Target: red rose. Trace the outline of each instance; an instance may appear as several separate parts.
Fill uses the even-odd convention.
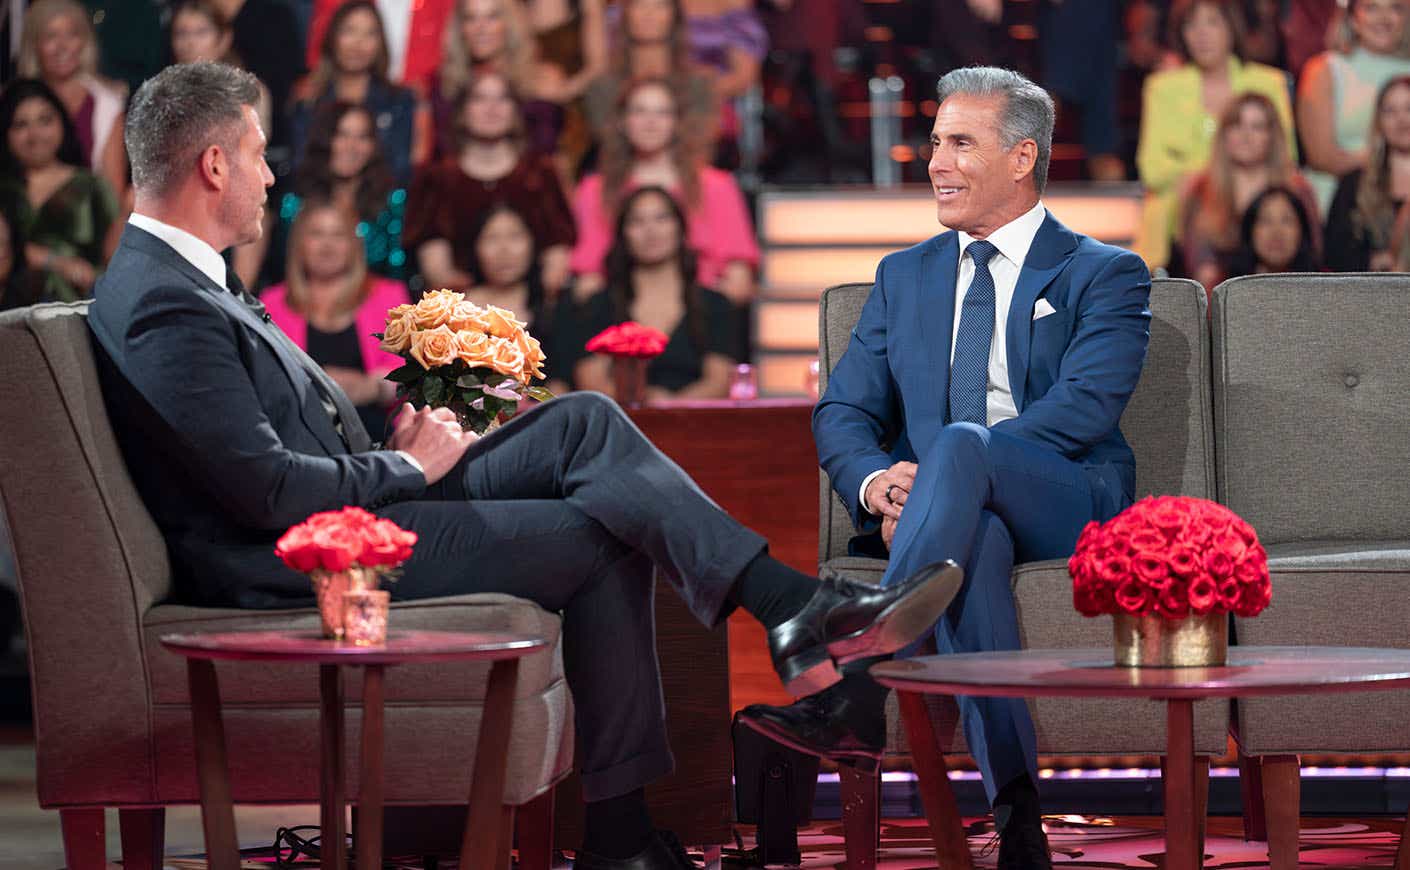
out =
[[[1164,551],[1167,546],[1167,542],[1163,534],[1154,528],[1146,527],[1134,531],[1129,538],[1129,546],[1138,553],[1153,551],[1157,552]]]
[[[1266,562],[1246,557],[1237,564],[1235,570],[1235,577],[1242,584],[1249,585],[1268,581],[1269,574]]]
[[[1166,560],[1172,572],[1177,576],[1187,578],[1193,575],[1200,567],[1200,561],[1196,552],[1192,547],[1181,544],[1174,544],[1166,555]]]
[[[328,571],[343,571],[350,567],[361,554],[362,546],[361,538],[357,531],[344,525],[326,523],[312,532],[312,544],[318,556],[319,566]]]
[[[1226,611],[1232,612],[1237,608],[1241,594],[1241,586],[1235,578],[1229,578],[1218,584],[1218,607]]]
[[[1241,590],[1238,607],[1234,611],[1236,615],[1245,618],[1256,616],[1271,602],[1271,583],[1264,582],[1250,585],[1241,585]]]
[[[276,543],[275,552],[291,569],[306,573],[313,570],[319,566],[318,552],[312,547],[312,530],[307,524],[299,524],[290,528]]]
[[[1224,553],[1218,550],[1211,550],[1206,552],[1203,561],[1204,568],[1216,583],[1220,582],[1233,576],[1235,565],[1234,560]]]
[[[1112,584],[1120,584],[1131,578],[1131,563],[1130,558],[1120,553],[1107,556],[1100,564],[1097,575],[1104,581]]]
[[[1075,609],[1084,616],[1093,617],[1109,612],[1103,606],[1102,597],[1094,586],[1074,586],[1073,601]]]
[[[1190,582],[1188,589],[1188,595],[1191,611],[1196,615],[1202,616],[1211,612],[1217,605],[1219,601],[1219,590],[1214,581],[1209,577],[1201,576]]]
[[[588,341],[585,347],[590,352],[618,356],[642,358],[650,358],[661,355],[668,342],[667,336],[658,330],[631,321],[627,321],[602,331]]]
[[[1134,578],[1129,578],[1117,587],[1115,593],[1115,600],[1118,607],[1125,612],[1131,614],[1142,614],[1152,603],[1150,589],[1144,584]]]
[[[1258,543],[1257,535],[1252,526],[1236,514],[1229,523],[1232,530],[1241,536],[1247,545],[1252,546]]]
[[[404,531],[389,519],[378,519],[362,527],[360,531],[363,546],[358,562],[365,566],[395,566],[410,556],[410,544],[415,542],[416,538],[415,534]],[[409,535],[411,539],[409,543],[405,539]]]
[[[1149,511],[1149,520],[1152,525],[1163,533],[1168,539],[1172,539],[1184,530],[1190,518],[1190,511],[1181,503],[1173,499],[1162,499]]]
[[[1099,523],[1093,521],[1089,521],[1080,532],[1074,547],[1074,554],[1078,554],[1094,546],[1101,527]]]
[[[1216,536],[1212,542],[1213,547],[1236,561],[1242,558],[1247,551],[1248,547],[1242,537],[1235,531],[1227,527]]]
[[[1189,615],[1190,605],[1187,584],[1179,580],[1172,580],[1158,598],[1157,607],[1160,613],[1167,618],[1176,619],[1182,619]]]
[[[1159,583],[1168,579],[1168,567],[1164,559],[1158,554],[1154,552],[1138,552],[1131,560],[1133,571],[1137,577],[1149,584]]]

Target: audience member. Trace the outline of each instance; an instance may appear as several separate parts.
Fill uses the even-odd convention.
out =
[[[578,347],[602,330],[628,319],[655,328],[670,336],[665,352],[651,361],[647,370],[647,398],[721,398],[727,396],[731,372],[741,355],[735,344],[731,305],[723,295],[701,287],[694,279],[694,257],[687,245],[687,220],[677,199],[661,186],[640,187],[625,198],[617,220],[613,244],[607,259],[607,287],[586,301],[579,318],[582,334]],[[577,387],[612,393],[609,359],[591,354],[573,366]]]
[[[393,81],[415,89],[423,95],[427,94],[431,81],[442,60],[443,36],[456,4],[454,0],[416,0],[412,2],[378,4],[383,17],[389,56],[388,76]],[[314,69],[319,61],[320,47],[332,16],[345,0],[310,0],[313,7],[307,42],[307,64]]]
[[[543,281],[550,294],[556,294],[567,281],[570,249],[576,239],[572,214],[551,159],[527,147],[523,119],[509,79],[501,73],[486,71],[473,77],[462,93],[454,123],[456,148],[448,156],[419,173],[408,200],[404,246],[415,253],[422,274],[430,287],[464,290],[474,281],[474,240],[468,231],[484,211],[496,203],[507,203],[523,216],[534,237]]]
[[[1410,73],[1410,58],[1406,58],[1406,0],[1352,0],[1338,23],[1334,48],[1310,59],[1304,69],[1298,90],[1298,130],[1306,149],[1309,178],[1317,191],[1321,208],[1327,209],[1338,178],[1367,164],[1366,132],[1371,126],[1377,92],[1391,78]]]
[[[1286,68],[1280,16],[1282,0],[1241,0],[1246,20],[1245,47],[1245,59],[1280,68]]]
[[[1294,76],[1299,78],[1307,62],[1327,49],[1328,36],[1342,0],[1286,0],[1287,11],[1281,26],[1285,50],[1286,67]]]
[[[536,76],[540,96],[564,107],[562,122],[555,149],[562,158],[565,177],[572,178],[575,169],[594,141],[580,100],[590,84],[606,71],[608,59],[604,3],[600,0],[527,0],[526,7],[539,58]]]
[[[691,58],[697,64],[715,71],[713,82],[716,96],[724,101],[743,95],[749,88],[759,83],[762,64],[769,47],[768,33],[750,0],[683,0]]]
[[[1179,68],[1152,73],[1145,81],[1137,166],[1147,193],[1137,247],[1151,268],[1166,266],[1178,215],[1178,196],[1181,179],[1206,165],[1219,118],[1235,95],[1248,91],[1266,95],[1276,107],[1289,141],[1289,150],[1295,150],[1287,74],[1267,66],[1242,61],[1242,22],[1229,0],[1180,0],[1170,13],[1169,39],[1186,61]]]
[[[460,0],[444,36],[443,57],[439,75],[433,78],[432,106],[436,129],[436,157],[456,155],[457,102],[476,74],[494,72],[507,79],[522,102],[526,143],[532,149],[549,154],[555,149],[562,120],[560,108],[540,95],[536,44],[524,10],[517,0]]]
[[[1038,11],[1038,32],[1043,74],[1043,86],[1062,102],[1064,108],[1077,108],[1080,113],[1081,143],[1085,152],[1088,175],[1096,180],[1121,181],[1126,180],[1126,167],[1121,158],[1121,129],[1117,115],[1119,9],[1117,0],[1089,0],[1085,4],[1041,2]]]
[[[17,307],[25,304],[29,301],[24,298],[24,278],[23,239],[19,237],[9,217],[4,210],[0,208],[0,310]]]
[[[568,390],[559,359],[565,356],[555,340],[560,333],[558,320],[540,278],[538,245],[525,215],[512,205],[500,202],[481,210],[468,234],[473,254],[472,269],[473,284],[464,292],[468,300],[480,305],[493,305],[510,311],[527,324],[530,332],[543,346],[546,361],[544,366],[548,389],[558,394]],[[571,320],[566,316],[564,326],[572,327]],[[559,309],[571,316],[569,306]]]
[[[335,10],[321,44],[319,65],[298,89],[301,100],[294,114],[292,143],[296,161],[302,157],[312,117],[319,108],[336,101],[364,105],[374,117],[382,150],[398,184],[408,184],[414,166],[419,166],[430,155],[430,118],[411,90],[394,84],[388,79],[389,56],[380,13],[373,0],[351,0]]]
[[[170,50],[173,63],[189,63],[204,60],[217,61],[244,68],[243,62],[233,50],[234,29],[217,0],[180,0],[172,7],[170,29]],[[261,100],[258,109],[261,125],[267,136],[272,135],[273,117],[272,99],[268,87],[261,83]]]
[[[376,135],[375,118],[365,105],[335,101],[320,108],[314,116],[293,190],[283,194],[279,199],[269,243],[263,273],[272,280],[282,280],[292,226],[306,201],[329,201],[357,217],[357,235],[362,238],[367,269],[375,274],[403,281],[410,270],[402,240],[407,198],[407,189],[397,186]]]
[[[290,104],[294,87],[305,71],[303,56],[303,32],[288,0],[217,0],[226,20],[231,22],[233,34],[233,53],[241,59],[244,68],[253,73],[269,91],[272,106],[273,130],[265,131],[269,141],[269,156],[277,174],[285,175],[295,154],[291,152]]]
[[[104,178],[110,189],[120,194],[127,187],[127,169],[123,138],[126,92],[121,86],[98,78],[98,45],[87,11],[77,0],[36,0],[25,13],[23,32],[18,59],[18,76],[42,80],[58,98],[74,129],[83,165]]]
[[[612,31],[613,62],[610,69],[589,86],[584,101],[589,121],[599,142],[610,136],[617,119],[623,92],[633,82],[648,79],[666,80],[681,105],[681,113],[706,149],[712,144],[717,133],[718,110],[710,73],[692,61],[685,11],[680,0],[624,0],[616,9],[620,11]]]
[[[1301,198],[1309,214],[1318,214],[1315,197],[1309,183],[1301,176],[1288,150],[1287,140],[1275,106],[1263,94],[1245,93],[1235,98],[1222,115],[1207,169],[1190,178],[1180,199],[1183,211],[1179,247],[1184,272],[1211,289],[1231,274],[1232,260],[1239,249],[1239,221],[1251,202],[1266,188],[1277,185],[1288,188]],[[1314,222],[1309,238],[1315,250],[1320,248],[1320,225]]]
[[[1267,188],[1254,199],[1241,219],[1240,250],[1235,261],[1235,275],[1263,273],[1320,271],[1320,264],[1313,238],[1315,211],[1310,209],[1303,194],[1282,185],[1274,185]]]
[[[1366,137],[1367,165],[1347,173],[1339,183],[1329,211],[1326,235],[1326,265],[1333,271],[1385,271],[1391,268],[1390,238],[1397,212],[1410,197],[1410,76],[1398,76],[1387,82],[1377,96],[1370,128]]]
[[[85,169],[78,138],[58,96],[42,81],[18,78],[0,94],[0,129],[5,135],[0,147],[0,209],[12,218],[17,235],[25,240],[24,257],[29,267],[25,287],[19,292],[25,304],[42,301],[72,301],[89,296],[98,274],[116,246],[122,228],[115,194],[103,179]]]
[[[377,439],[385,434],[387,408],[395,397],[395,385],[383,377],[403,363],[399,357],[382,350],[372,334],[382,332],[388,309],[409,301],[406,286],[399,281],[373,276],[367,271],[362,244],[356,233],[356,215],[329,201],[307,202],[294,222],[289,244],[287,281],[269,288],[260,296],[274,322],[336,381],[356,406],[366,428]]]
[[[572,260],[572,271],[579,276],[578,298],[582,299],[603,286],[603,263],[611,243],[611,227],[626,194],[637,186],[661,186],[681,198],[689,214],[687,243],[699,256],[696,282],[718,291],[736,305],[748,304],[754,294],[754,269],[760,257],[751,219],[742,195],[731,174],[704,164],[701,144],[688,126],[674,92],[666,80],[644,80],[627,87],[620,105],[620,121],[602,143],[600,171],[584,178],[575,193],[574,210],[579,236]]]

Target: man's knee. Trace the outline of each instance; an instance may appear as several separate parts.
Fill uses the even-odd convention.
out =
[[[608,396],[602,393],[593,391],[576,391],[554,399],[549,405],[558,405],[561,412],[589,420],[624,418],[624,414],[618,404]]]
[[[987,468],[989,459],[989,432],[985,427],[966,422],[948,424],[942,428],[936,437],[930,455],[933,460],[954,461],[969,467],[981,466]]]

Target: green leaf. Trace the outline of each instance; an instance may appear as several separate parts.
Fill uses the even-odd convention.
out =
[[[484,384],[494,387],[498,386],[509,378],[505,375],[496,371],[491,371],[484,377]]]
[[[428,371],[415,362],[410,362],[386,374],[385,379],[396,383],[409,384],[424,376]]]
[[[527,386],[524,391],[527,396],[541,402],[547,402],[555,398],[555,394],[545,388],[537,386]]]
[[[463,388],[474,388],[479,386],[484,382],[478,375],[471,371],[459,377],[456,382],[457,386]]]
[[[439,377],[432,376],[425,378],[422,382],[422,390],[426,403],[430,405],[439,405],[446,397],[445,382]]]

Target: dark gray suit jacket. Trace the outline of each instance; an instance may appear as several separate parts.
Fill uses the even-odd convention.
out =
[[[151,233],[128,225],[107,270],[96,285],[88,319],[109,414],[133,480],[166,539],[180,596],[191,603],[260,607],[286,606],[310,595],[307,578],[283,566],[273,554],[273,543],[284,530],[315,512],[355,505],[372,508],[422,495],[425,478],[403,458],[390,451],[351,452],[334,426],[304,361],[275,334],[278,330]]]

